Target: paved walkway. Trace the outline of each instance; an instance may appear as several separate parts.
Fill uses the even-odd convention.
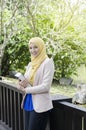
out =
[[[0,121],[0,130],[13,130],[10,128],[6,125]]]

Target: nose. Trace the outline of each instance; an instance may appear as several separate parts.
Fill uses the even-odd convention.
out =
[[[33,48],[32,47],[31,52],[34,52],[36,50]]]

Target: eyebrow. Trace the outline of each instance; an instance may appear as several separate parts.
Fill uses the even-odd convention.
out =
[[[38,46],[36,45],[33,46],[38,48]],[[32,48],[32,46],[29,46],[29,48]]]

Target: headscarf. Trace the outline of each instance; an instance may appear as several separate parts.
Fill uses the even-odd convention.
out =
[[[37,37],[33,37],[35,38],[31,38],[29,42],[29,45],[33,43],[35,44],[33,45],[36,45],[39,49],[38,55],[35,57],[32,55],[31,56],[31,61],[30,66],[31,64],[31,69],[29,77],[29,80],[30,84],[34,85],[33,84],[35,75],[37,70],[43,61],[48,57],[46,53],[46,48],[44,42],[41,38]]]

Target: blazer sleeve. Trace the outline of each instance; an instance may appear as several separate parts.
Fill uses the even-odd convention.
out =
[[[28,93],[36,94],[39,93],[44,93],[49,91],[51,86],[54,74],[54,63],[52,59],[50,59],[45,65],[44,73],[42,83],[41,84],[36,86],[30,87],[25,88],[25,92]]]

